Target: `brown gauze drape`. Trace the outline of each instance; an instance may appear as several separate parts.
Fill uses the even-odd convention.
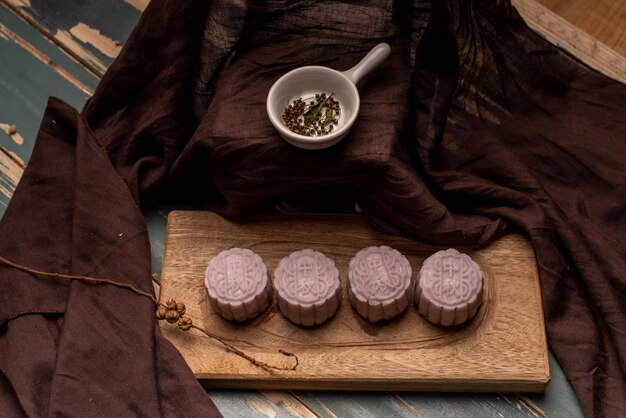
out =
[[[337,187],[353,191],[368,221],[382,230],[445,245],[482,245],[513,229],[522,229],[531,237],[537,255],[549,343],[588,416],[626,416],[626,88],[572,58],[529,30],[508,1],[459,1],[410,2],[374,1],[246,1],[153,0],[120,55],[81,114],[56,99],[49,102],[31,160],[0,225],[0,256],[39,270],[112,278],[151,292],[149,242],[140,207],[150,200],[166,202],[183,197],[231,218],[261,212],[299,191]],[[125,289],[43,277],[0,264],[0,411],[2,416],[208,416],[219,414],[179,354],[158,332],[152,302]],[[383,41],[391,44],[392,56],[361,86],[361,112],[350,134],[339,145],[319,152],[293,148],[279,137],[266,116],[265,99],[270,86],[282,74],[298,66],[316,64],[344,70],[356,63],[372,46]]]

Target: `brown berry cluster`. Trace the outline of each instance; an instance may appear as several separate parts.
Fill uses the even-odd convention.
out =
[[[309,99],[296,98],[293,102],[284,109],[282,117],[284,122],[288,129],[295,133],[306,136],[319,136],[326,135],[332,132],[334,127],[338,125],[341,109],[339,102],[332,97],[332,93],[329,97],[324,93],[320,93]]]
[[[156,310],[156,316],[157,320],[165,320],[170,323],[177,323],[180,329],[187,332],[192,326],[192,322],[191,318],[185,315],[186,309],[185,304],[181,302],[177,303],[175,300],[171,299],[163,305],[161,303]]]

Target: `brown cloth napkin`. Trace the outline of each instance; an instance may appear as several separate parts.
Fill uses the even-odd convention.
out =
[[[380,229],[443,245],[482,245],[517,227],[530,235],[537,253],[550,346],[574,387],[586,416],[624,416],[626,408],[626,87],[586,67],[530,31],[508,1],[355,1],[274,1],[270,2],[153,0],[121,53],[80,116],[65,104],[52,99],[45,114],[33,156],[0,226],[0,256],[46,271],[114,278],[150,291],[149,243],[139,206],[152,199],[165,202],[182,197],[230,217],[259,212],[302,190],[341,186],[355,192],[366,217]],[[0,264],[0,409],[13,415],[208,416],[218,413],[173,347],[162,338],[154,322],[154,305],[125,289],[46,279]],[[270,86],[281,74],[301,65],[316,64],[343,70],[355,64],[375,43],[389,42],[393,54],[377,72],[361,84],[361,113],[349,136],[334,148],[313,152],[296,149],[279,138],[265,114],[265,98]]]

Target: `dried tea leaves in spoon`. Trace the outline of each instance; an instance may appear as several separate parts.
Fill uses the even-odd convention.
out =
[[[322,136],[331,133],[338,123],[341,110],[338,100],[334,99],[332,93],[327,96],[326,93],[320,93],[309,99],[305,99],[298,97],[289,105],[285,109],[282,116],[284,122],[288,129],[295,133],[306,136]]]

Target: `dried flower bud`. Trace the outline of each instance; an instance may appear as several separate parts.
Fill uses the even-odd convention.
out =
[[[174,323],[177,322],[180,316],[176,310],[168,310],[165,316],[165,320],[170,323]]]
[[[161,320],[165,319],[165,317],[168,311],[167,308],[161,305],[159,305],[156,311],[156,316],[157,320]]]
[[[182,302],[178,302],[176,306],[176,311],[181,315],[182,315],[186,312],[186,308],[184,303]]]
[[[192,326],[192,321],[190,317],[183,315],[178,322],[178,325],[180,329],[184,331],[188,331]]]
[[[176,310],[177,304],[175,300],[173,299],[171,299],[167,301],[165,305],[166,305],[168,310]]]

